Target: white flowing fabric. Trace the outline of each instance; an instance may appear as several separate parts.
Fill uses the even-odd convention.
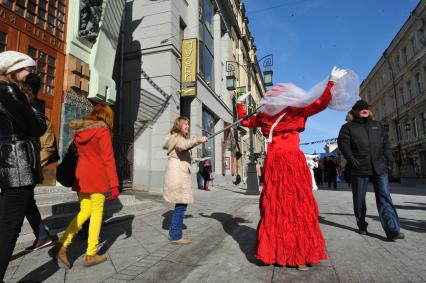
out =
[[[299,107],[305,107],[311,104],[323,94],[328,82],[328,77],[307,91],[291,83],[282,83],[278,84],[268,91],[264,97],[260,100],[260,112],[270,115],[274,115],[278,113],[288,106]],[[331,91],[332,95],[332,99],[328,106],[328,108],[339,111],[349,111],[356,101],[360,99],[359,94],[359,79],[356,73],[351,70],[346,70],[347,72],[344,76],[336,81]]]

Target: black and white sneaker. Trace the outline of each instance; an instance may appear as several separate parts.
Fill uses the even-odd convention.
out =
[[[25,249],[25,251],[35,251],[41,249],[45,247],[47,247],[53,244],[53,240],[51,236],[49,236],[49,237],[43,240],[38,240],[36,239],[33,244]]]

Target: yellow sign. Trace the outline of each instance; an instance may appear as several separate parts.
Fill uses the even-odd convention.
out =
[[[181,96],[196,96],[197,74],[197,38],[186,39],[182,40],[182,57],[181,78]]]

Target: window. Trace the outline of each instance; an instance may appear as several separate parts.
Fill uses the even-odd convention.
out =
[[[200,33],[199,56],[199,64],[200,74],[210,87],[214,89],[214,62],[213,58],[214,50],[214,43],[212,34],[213,24],[213,8],[212,4],[210,0],[199,0],[200,2],[201,13],[200,18]]]
[[[402,56],[403,64],[406,64],[408,61],[407,55],[407,51],[406,48],[403,48],[401,52],[402,52]]]
[[[414,37],[410,39],[410,42],[412,55],[415,55],[416,51],[416,42]]]
[[[400,105],[404,105],[405,103],[404,93],[403,88],[399,88],[399,93],[400,103],[401,101]]]
[[[203,17],[203,21],[205,25],[209,30],[212,34],[213,28],[213,9],[212,4],[210,0],[204,0],[204,7],[203,11],[204,11]]]
[[[36,17],[37,4],[35,0],[29,0],[27,10],[26,17],[29,21],[34,22],[34,21]]]
[[[5,0],[2,2],[4,3],[2,4],[10,9],[12,9],[13,6],[13,2],[16,0]]]
[[[407,83],[406,81],[407,95],[407,100],[411,100],[412,98],[412,94],[411,83],[409,80]]]
[[[212,113],[205,109],[203,109],[202,112],[202,125],[203,135],[209,135],[214,134],[214,129],[216,121]],[[212,157],[209,162],[213,163],[214,162],[215,150],[215,145],[214,140],[216,139],[210,139],[205,143],[203,143],[202,148],[202,157]],[[215,165],[211,164],[213,169],[214,171],[214,166]]]
[[[25,2],[27,1],[23,0],[17,0],[15,6],[15,10],[19,15],[24,16],[26,7]]]
[[[421,115],[421,122],[423,131],[423,135],[424,133],[426,136],[426,112],[423,112]]]
[[[394,111],[395,109],[395,105],[394,100],[392,96],[393,95],[389,95],[388,97],[387,95],[387,113],[390,113]]]
[[[396,55],[395,60],[396,69],[399,70],[400,70],[401,66],[401,59],[399,55]]]
[[[416,118],[413,118],[411,124],[411,132],[413,137],[417,137],[417,133],[418,133]]]
[[[417,41],[418,39],[419,43],[421,43],[420,45],[421,47],[424,37],[424,31],[423,29],[419,29],[418,31],[417,29],[417,33],[416,37],[417,35]]]
[[[422,91],[421,86],[420,78],[420,74],[418,73],[417,73],[414,78],[415,80],[416,91],[416,95],[420,95]]]
[[[377,119],[380,120],[381,120],[382,116],[383,117],[381,109],[382,103],[378,103],[376,107],[375,113],[377,114]]]
[[[6,41],[7,37],[6,33],[0,32],[0,52],[1,52],[5,51],[6,47]]]
[[[28,55],[32,57],[36,62],[36,71],[41,78],[41,83],[40,92],[46,93],[48,95],[54,95],[55,84],[56,58],[47,54],[46,53],[35,48],[30,46],[28,50]]]
[[[14,1],[9,0],[4,2],[6,6],[12,9],[13,8],[16,13],[24,17],[29,21],[44,29],[50,33],[58,38],[63,39],[64,34],[65,22],[65,0],[16,0],[15,4],[13,4]]]
[[[423,82],[425,82],[426,80],[426,66],[424,66],[423,69]]]

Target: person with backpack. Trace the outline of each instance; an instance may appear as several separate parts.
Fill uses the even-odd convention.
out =
[[[87,267],[102,263],[108,259],[105,255],[99,255],[97,250],[103,217],[103,213],[105,200],[112,201],[116,200],[119,195],[119,185],[112,143],[112,133],[114,117],[114,112],[108,105],[98,104],[88,113],[84,119],[74,120],[69,123],[70,128],[74,130],[74,138],[73,142],[77,150],[78,159],[75,174],[75,180],[73,186],[73,190],[78,192],[80,205],[80,209],[78,213],[71,222],[64,233],[60,238],[57,244],[49,253],[53,258],[57,259],[59,264],[68,269],[71,268],[71,263],[68,258],[67,253],[67,249],[74,237],[85,222],[90,219],[86,254],[83,265]],[[110,196],[106,198],[104,194],[111,192]]]

